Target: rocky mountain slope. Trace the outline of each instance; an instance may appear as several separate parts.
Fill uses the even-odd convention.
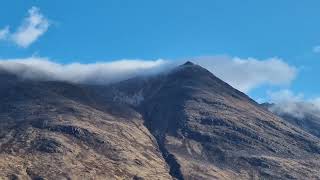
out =
[[[143,124],[143,119],[139,113],[128,110],[123,106],[119,109],[109,104],[100,104],[96,97],[83,87],[66,83],[52,82],[42,82],[22,81],[11,75],[1,75],[0,101],[0,179],[107,179],[137,179],[142,176],[148,179],[171,179],[168,167],[162,156],[155,139]]]
[[[58,179],[196,179],[320,179],[320,139],[313,135],[285,121],[259,105],[247,96],[228,85],[200,66],[188,62],[167,73],[149,77],[138,77],[107,86],[99,86],[77,85],[64,82],[41,82],[22,80],[15,76],[4,72],[0,73],[0,144],[0,177],[11,179],[35,179],[39,178]]]

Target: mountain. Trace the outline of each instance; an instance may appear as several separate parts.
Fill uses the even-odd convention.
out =
[[[0,176],[9,179],[155,179],[320,179],[320,139],[304,130],[287,122],[261,106],[244,94],[221,80],[205,69],[191,62],[187,62],[171,71],[153,76],[138,77],[106,86],[75,84],[64,82],[36,81],[26,80],[5,72],[0,73]]]
[[[307,173],[310,178],[318,177],[319,163],[314,158],[319,156],[319,139],[293,126],[261,107],[247,96],[228,85],[200,66],[190,63],[186,63],[168,74],[153,78],[141,80],[133,79],[115,85],[116,93],[112,96],[118,101],[117,94],[121,94],[121,97],[144,97],[140,104],[132,104],[144,115],[145,123],[157,139],[167,161],[171,168],[171,174],[177,178],[185,177],[187,179],[212,179],[216,178],[225,179],[241,178],[246,179],[253,177],[258,178],[304,178]],[[305,163],[314,164],[312,168],[304,166]]]

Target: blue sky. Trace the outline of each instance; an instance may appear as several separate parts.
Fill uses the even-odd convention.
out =
[[[320,12],[320,1],[316,0],[303,1],[293,0],[284,0],[280,1],[272,0],[267,1],[245,0],[241,1],[219,0],[164,0],[160,1],[148,0],[110,0],[80,1],[70,0],[66,1],[32,0],[27,1],[3,0],[0,9],[0,30],[7,28],[10,40],[0,40],[0,59],[27,58],[33,56],[50,58],[54,62],[65,64],[73,62],[86,63],[94,63],[98,61],[110,61],[122,59],[135,59],[146,60],[167,59],[174,61],[189,59],[205,56],[228,56],[232,59],[236,57],[246,60],[251,57],[258,61],[262,61],[276,57],[288,65],[296,69],[296,77],[283,84],[261,83],[250,89],[249,94],[257,100],[268,100],[267,95],[275,91],[289,90],[294,94],[304,94],[306,99],[316,98],[320,96],[320,86],[316,84],[320,66],[320,52],[315,47],[320,45],[320,26],[319,22]],[[47,28],[44,23],[43,31],[33,39],[21,42],[16,35],[33,6],[37,12],[49,23]]]

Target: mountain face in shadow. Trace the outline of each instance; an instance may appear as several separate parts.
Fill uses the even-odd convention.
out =
[[[233,88],[200,66],[188,62],[169,72],[149,77],[139,77],[106,86],[95,86],[72,84],[65,82],[44,82],[24,80],[6,73],[0,73],[0,107],[0,177],[11,179],[34,179],[38,178],[59,179],[106,179],[316,179],[320,177],[320,139],[299,127],[294,126],[270,112],[241,92]]]

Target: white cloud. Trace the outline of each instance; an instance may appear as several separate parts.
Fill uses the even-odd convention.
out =
[[[46,58],[31,57],[24,59],[18,59],[0,60],[0,67],[10,72],[18,75],[24,78],[31,79],[46,80],[50,80],[67,81],[75,83],[105,84],[106,84],[127,79],[130,78],[141,75],[146,75],[160,72],[165,71],[170,63],[167,61],[159,59],[160,60],[122,60],[110,62],[101,62],[89,64],[74,63],[68,64],[61,64],[53,62]]]
[[[7,40],[8,42],[12,42],[16,44],[21,47],[25,48],[29,46],[33,43],[48,30],[50,24],[48,19],[40,13],[40,9],[36,7],[33,7],[28,10],[28,16],[24,18],[23,22],[22,23],[17,29],[14,33],[10,32],[8,26],[2,30],[0,30],[0,40]]]
[[[9,32],[9,27],[8,26],[4,27],[6,28],[0,29],[0,40],[4,40],[8,38]]]
[[[320,53],[320,46],[314,46],[313,48],[313,52],[316,53]]]
[[[253,89],[262,85],[268,84],[271,85],[289,85],[296,76],[297,72],[296,68],[285,63],[282,59],[278,58],[271,58],[263,60],[259,60],[254,58],[250,58],[244,59],[236,57],[222,56],[215,56],[211,57],[204,57],[196,58],[195,62],[208,69],[214,74],[234,87],[244,92],[248,92]]]
[[[301,119],[305,117],[307,115],[311,115],[320,117],[320,98],[306,99],[302,93],[296,94],[289,90],[280,90],[282,91],[274,92],[269,92],[269,94],[271,101],[275,104],[269,108],[269,110],[277,114],[282,115],[290,115],[296,118]]]

